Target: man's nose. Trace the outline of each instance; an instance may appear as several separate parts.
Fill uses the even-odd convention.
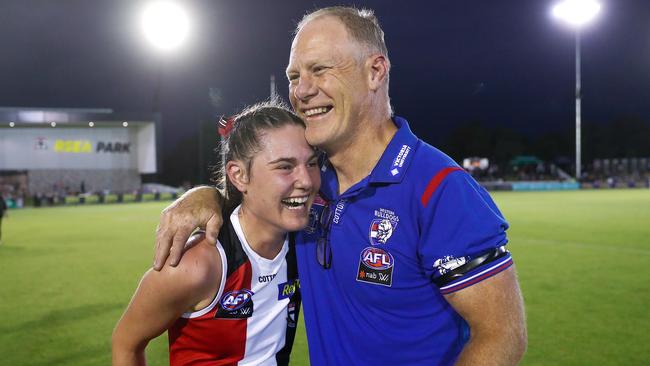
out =
[[[303,101],[307,101],[308,100],[317,94],[318,90],[316,84],[311,76],[300,76],[297,84],[293,92],[296,99]]]

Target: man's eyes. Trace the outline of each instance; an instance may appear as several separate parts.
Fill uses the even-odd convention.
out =
[[[316,75],[320,75],[322,74],[327,70],[331,68],[327,66],[317,65],[311,68],[311,73],[315,74]],[[294,83],[295,82],[300,78],[300,74],[289,74],[288,73],[287,78],[290,83]]]

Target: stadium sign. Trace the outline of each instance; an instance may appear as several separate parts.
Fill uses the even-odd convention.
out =
[[[92,143],[88,140],[70,140],[56,139],[54,146],[54,151],[60,153],[92,153],[93,151],[97,153],[130,153],[131,142],[112,142],[98,141],[94,149],[93,150]]]
[[[130,143],[118,142],[103,142],[99,141],[97,145],[96,152],[119,153],[130,153]]]
[[[70,153],[92,153],[92,146],[89,140],[66,140],[58,139],[55,140],[54,149],[55,152]]]

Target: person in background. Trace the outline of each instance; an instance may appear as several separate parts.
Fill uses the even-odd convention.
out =
[[[2,220],[4,216],[8,216],[8,212],[7,214],[8,208],[6,202],[3,196],[1,194],[0,196],[0,245],[2,242]]]
[[[277,103],[270,102],[253,106],[235,117],[224,122],[221,130],[228,140],[223,146],[224,162],[221,171],[226,194],[223,213],[226,220],[216,245],[210,244],[201,235],[191,238],[196,245],[186,253],[186,260],[177,267],[168,266],[159,272],[150,270],[144,275],[132,300],[113,332],[113,365],[145,365],[145,347],[150,340],[168,330],[171,365],[232,365],[236,364],[261,365],[288,365],[300,308],[300,295],[295,262],[294,232],[308,225],[310,208],[320,184],[316,151],[305,141],[303,120]]]

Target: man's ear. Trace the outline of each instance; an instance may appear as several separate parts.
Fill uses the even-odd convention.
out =
[[[243,162],[239,161],[229,161],[226,165],[226,173],[230,182],[242,193],[246,193],[248,184],[248,177]]]
[[[381,88],[386,82],[388,75],[390,67],[390,63],[383,55],[379,54],[374,54],[366,59],[366,70],[368,70],[368,81],[370,90],[375,91]]]

